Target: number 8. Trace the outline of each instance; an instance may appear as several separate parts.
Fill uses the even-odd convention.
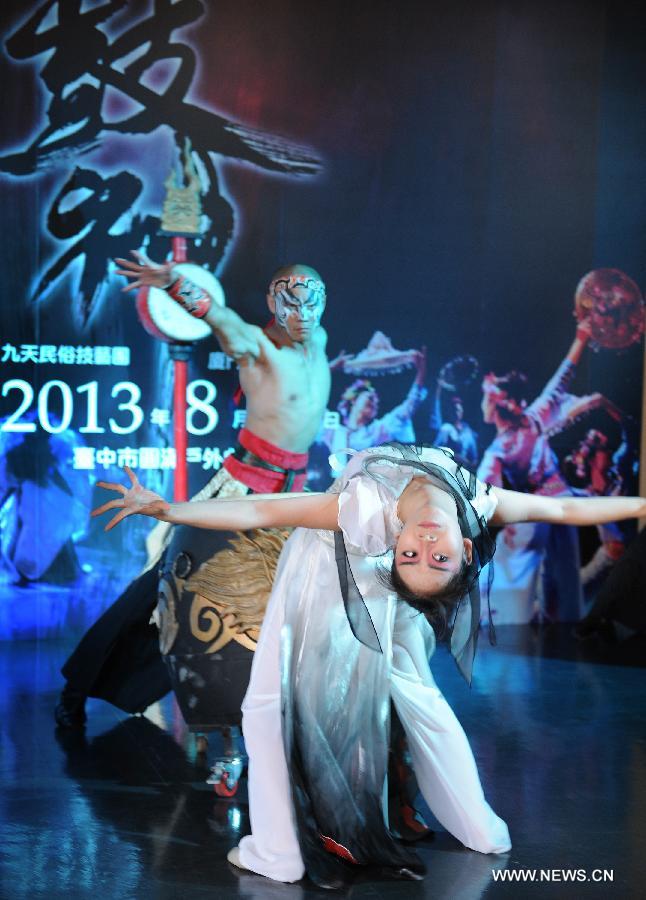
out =
[[[196,436],[206,435],[214,430],[219,420],[218,412],[212,405],[217,395],[217,389],[210,380],[198,379],[189,383],[187,387],[187,432]],[[194,425],[194,418],[196,411],[204,414],[207,421],[205,426],[200,428]],[[195,388],[204,388],[206,394],[204,398],[196,397]]]

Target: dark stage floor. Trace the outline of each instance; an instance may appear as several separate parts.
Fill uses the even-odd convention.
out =
[[[566,626],[537,629],[507,626],[499,628],[499,647],[490,648],[483,636],[472,690],[462,684],[450,659],[442,652],[434,659],[434,674],[469,734],[489,801],[509,825],[515,848],[504,858],[482,856],[466,850],[442,830],[419,848],[430,872],[423,883],[362,880],[345,895],[354,898],[444,898],[470,900],[483,897],[624,898],[646,897],[646,642],[634,639],[609,649],[598,643],[575,644]],[[186,735],[171,698],[149,710],[148,716],[129,718],[97,700],[90,703],[86,736],[56,735],[52,713],[60,683],[58,669],[69,648],[52,642],[0,644],[2,755],[2,874],[2,898],[230,898],[269,900],[335,896],[304,882],[290,886],[236,873],[225,861],[225,853],[248,828],[245,784],[235,799],[219,799],[205,783],[206,770],[196,763],[192,739]],[[553,882],[502,883],[501,870],[549,871]],[[610,870],[613,881],[565,881],[568,877],[592,879],[596,870]]]

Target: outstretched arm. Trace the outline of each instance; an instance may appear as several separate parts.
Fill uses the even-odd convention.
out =
[[[415,351],[415,365],[416,373],[414,382],[419,388],[424,387],[426,373],[427,357],[427,350],[426,346],[422,346],[420,350]]]
[[[117,273],[130,280],[123,290],[130,291],[151,286],[166,290],[169,295],[192,315],[205,320],[216,336],[224,352],[237,360],[243,357],[251,357],[255,359],[262,357],[268,344],[268,340],[261,329],[246,322],[231,308],[217,305],[207,291],[176,271],[172,261],[160,264],[152,261],[144,253],[132,250],[132,254],[136,261],[119,258],[115,260],[118,266]]]
[[[120,496],[91,511],[93,517],[112,510],[117,512],[105,527],[107,532],[126,517],[137,513],[170,523],[217,530],[249,530],[259,528],[284,527],[304,527],[314,529],[338,530],[338,495],[329,493],[313,493],[273,495],[252,495],[245,498],[226,500],[213,500],[177,503],[169,503],[157,494],[142,487],[133,471],[125,467],[130,483],[130,487],[115,483],[97,482],[98,486],[114,491]]]
[[[419,406],[425,399],[427,395],[427,391],[424,384],[426,369],[426,349],[425,345],[422,349],[414,352],[416,375],[414,380],[404,400],[383,417],[382,421],[390,419],[399,420],[403,422],[408,422],[412,418]]]
[[[564,404],[572,399],[567,393],[569,385],[573,379],[579,362],[590,337],[591,330],[589,320],[585,319],[577,323],[575,338],[566,355],[554,374],[547,383],[539,395],[526,410],[527,415],[540,423],[541,428],[544,432],[553,433],[564,429],[567,414],[564,410]]]
[[[564,497],[548,497],[535,494],[525,494],[494,487],[493,490],[498,499],[498,505],[490,524],[501,526],[517,522],[539,521],[557,524],[584,525],[600,524],[632,518],[638,518],[646,515],[646,498],[638,497],[588,497],[584,498]]]
[[[577,366],[586,347],[590,339],[591,333],[591,327],[589,319],[583,319],[577,322],[575,338],[567,353],[566,360]]]
[[[437,444],[440,430],[442,426],[442,413],[441,404],[442,386],[438,378],[436,384],[436,388],[431,410],[431,414],[429,422],[430,427],[436,432],[436,436],[433,442]]]

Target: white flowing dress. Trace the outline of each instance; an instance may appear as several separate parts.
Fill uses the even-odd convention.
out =
[[[380,461],[368,476],[363,462],[383,447],[355,454],[332,489],[339,492],[339,524],[344,536],[351,571],[377,632],[382,654],[363,645],[351,631],[340,588],[333,533],[296,528],[282,552],[253,663],[249,686],[243,705],[243,730],[249,758],[249,802],[252,833],[240,842],[240,860],[247,869],[279,881],[292,882],[311,872],[302,818],[302,772],[295,791],[294,758],[306,769],[305,781],[317,786],[314,802],[306,797],[310,823],[335,841],[343,837],[346,817],[353,818],[354,834],[368,832],[376,815],[388,829],[385,793],[387,742],[391,700],[405,731],[415,773],[423,797],[440,823],[468,848],[484,853],[501,853],[511,848],[507,827],[486,802],[468,741],[460,724],[435,683],[428,664],[435,647],[434,632],[424,617],[398,599],[374,574],[379,563],[391,568],[393,547],[401,528],[396,504],[404,488],[418,472]],[[491,517],[497,500],[480,481],[470,502],[483,521]],[[338,842],[359,862],[374,863],[375,845],[353,848],[344,840]],[[457,466],[442,450],[423,449],[422,458],[442,466]],[[376,796],[376,808],[362,796],[367,778]],[[299,735],[294,756],[294,730]]]

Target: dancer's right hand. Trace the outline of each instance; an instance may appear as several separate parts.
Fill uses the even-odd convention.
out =
[[[345,350],[341,350],[335,359],[329,361],[329,367],[331,371],[344,370],[345,363],[350,360],[354,358],[354,354],[348,354]]]
[[[119,510],[107,524],[103,530],[109,531],[126,517],[138,513],[158,519],[163,519],[170,508],[170,504],[159,495],[142,487],[135,474],[129,467],[125,466],[124,469],[131,483],[130,488],[118,483],[98,481],[97,486],[117,492],[121,497],[109,501],[93,510],[90,516],[95,517],[113,509]]]
[[[117,265],[116,274],[126,277],[129,281],[121,290],[125,292],[139,289],[143,287],[155,287],[163,289],[167,287],[173,279],[172,271],[175,264],[171,261],[160,264],[149,259],[146,254],[140,251],[132,250],[131,253],[136,262],[122,258],[114,259]]]

